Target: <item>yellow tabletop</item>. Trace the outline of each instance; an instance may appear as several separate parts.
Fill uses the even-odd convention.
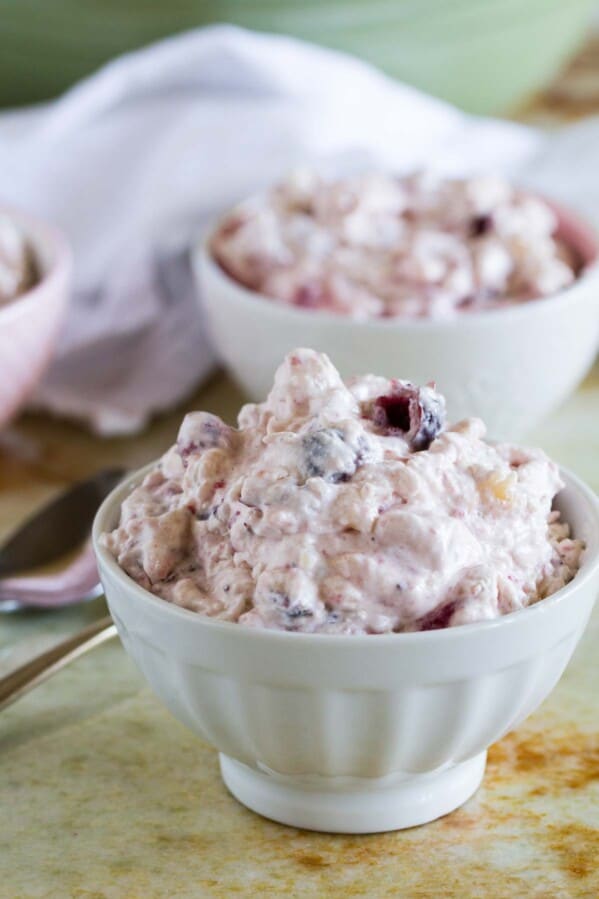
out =
[[[599,741],[597,709],[599,606],[565,676],[545,704],[524,725],[491,749],[484,786],[462,809],[434,823],[408,831],[363,837],[314,834],[277,825],[247,811],[228,795],[219,777],[216,752],[173,719],[152,695],[116,640],[99,648],[2,713],[0,724],[0,898],[10,899],[86,897],[90,899],[140,899],[247,896],[347,896],[566,897],[599,895]],[[134,468],[159,455],[172,441],[185,408],[208,408],[232,422],[243,397],[224,375],[218,375],[183,407],[159,419],[142,436],[101,441],[79,427],[42,416],[24,415],[4,437],[0,455],[0,536],[55,491],[104,465],[122,464]],[[540,445],[599,491],[599,367],[595,369],[580,388],[527,442]],[[0,620],[0,674],[104,613],[103,599],[68,610],[7,616]],[[526,118],[550,122],[579,107],[564,100],[566,88],[559,87],[526,113]],[[587,64],[583,57],[573,72],[577,79]]]

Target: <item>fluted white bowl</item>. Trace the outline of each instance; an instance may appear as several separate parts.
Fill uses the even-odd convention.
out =
[[[70,247],[64,235],[55,227],[20,211],[2,209],[25,235],[34,255],[39,274],[38,282],[22,295],[0,307],[0,426],[10,419],[24,403],[40,380],[51,359],[59,329],[67,306],[72,264]]]
[[[148,468],[121,484],[104,502],[94,522],[93,538],[106,598],[124,645],[157,695],[178,719],[219,750],[224,781],[241,803],[266,816],[297,827],[337,832],[369,832],[396,829],[426,822],[457,808],[479,787],[484,771],[487,747],[515,727],[539,706],[560,678],[587,623],[599,586],[599,503],[593,492],[571,474],[563,473],[566,486],[556,503],[587,547],[581,568],[572,582],[551,597],[527,609],[493,621],[428,632],[374,636],[312,635],[255,629],[206,618],[158,599],[131,580],[98,541],[101,534],[117,525],[121,503]]]
[[[543,420],[574,390],[591,366],[599,348],[599,271],[597,238],[592,228],[572,213],[552,204],[559,217],[561,236],[576,249],[587,267],[573,285],[556,295],[497,310],[465,313],[448,320],[387,318],[358,321],[347,316],[292,307],[245,288],[225,273],[212,257],[209,247],[211,235],[191,253],[200,303],[207,313],[210,327],[219,356],[235,380],[252,399],[263,400],[271,386],[275,372],[284,354],[302,345],[327,353],[344,377],[372,372],[391,378],[397,377],[423,384],[434,380],[447,401],[450,421],[476,415],[486,422],[490,437],[516,440]]]

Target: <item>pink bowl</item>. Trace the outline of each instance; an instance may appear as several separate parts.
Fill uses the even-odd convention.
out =
[[[3,210],[22,230],[32,247],[40,274],[39,282],[24,294],[0,308],[0,426],[5,424],[23,404],[40,380],[52,357],[58,333],[67,305],[72,268],[72,255],[68,242],[60,231],[44,222],[18,211],[9,209]]]

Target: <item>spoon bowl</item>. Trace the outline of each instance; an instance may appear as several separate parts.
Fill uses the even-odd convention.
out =
[[[122,479],[125,472],[120,468],[102,469],[86,480],[76,483],[40,509],[18,527],[0,548],[0,612],[12,612],[25,608],[40,608],[59,607],[98,596],[102,591],[89,539],[94,516],[101,502]],[[67,566],[52,574],[28,574],[40,567],[63,559],[69,555],[73,556]]]

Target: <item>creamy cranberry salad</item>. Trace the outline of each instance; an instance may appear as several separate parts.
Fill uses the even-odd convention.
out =
[[[574,281],[578,264],[573,254],[557,237],[557,216],[545,202],[518,190],[498,178],[443,179],[426,173],[399,178],[378,173],[329,182],[310,172],[297,173],[265,195],[240,204],[226,216],[213,237],[211,251],[222,268],[239,283],[270,298],[292,306],[362,317],[449,317],[461,312],[495,308],[554,294]]]
[[[24,236],[18,227],[8,216],[0,214],[0,306],[18,297],[33,285],[36,279],[35,265],[32,252]]]
[[[206,411],[186,415],[175,444],[123,503],[119,526],[102,540],[129,576],[157,596],[198,613],[255,627],[293,631],[356,634],[427,630],[494,618],[527,606],[558,590],[575,575],[583,547],[552,508],[553,498],[562,486],[557,466],[540,451],[486,443],[483,422],[474,418],[446,428],[444,400],[433,388],[369,375],[344,383],[327,356],[305,349],[290,353],[279,369],[266,403],[242,407],[237,430]]]

